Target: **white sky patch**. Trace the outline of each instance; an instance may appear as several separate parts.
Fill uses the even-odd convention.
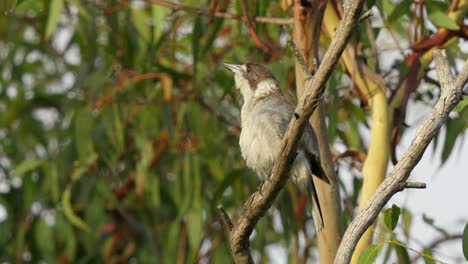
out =
[[[12,84],[7,87],[6,92],[7,96],[11,99],[13,99],[17,97],[18,91],[17,86],[14,84]]]
[[[220,48],[224,47],[229,43],[229,39],[225,36],[220,36],[222,37],[218,37],[214,40],[213,45],[214,48]]]
[[[81,64],[81,55],[80,48],[77,44],[73,44],[67,51],[64,56],[65,61],[67,64],[74,65],[78,66],[77,65]]]
[[[69,71],[69,72],[64,73],[61,77],[61,83],[64,89],[68,90],[68,89],[72,88],[75,82],[76,78],[74,73]]]
[[[282,224],[281,216],[279,210],[275,208],[272,213],[272,225],[273,229],[277,232],[280,233],[284,232],[284,228]]]
[[[25,55],[25,51],[24,48],[18,48],[15,53],[14,58],[13,56],[13,61],[14,65],[18,66],[23,64],[24,62]]]
[[[4,222],[8,217],[8,214],[6,209],[0,202],[0,223]]]
[[[189,65],[193,64],[193,57],[182,53],[180,52],[175,52],[175,58],[183,64],[189,64]]]
[[[0,178],[0,194],[3,193],[9,193],[11,188],[9,183],[4,178]]]
[[[33,111],[33,116],[34,118],[42,123],[46,129],[51,129],[58,120],[59,118],[59,114],[57,110],[53,108],[40,108]]]
[[[74,28],[70,26],[66,27],[58,27],[55,32],[54,35],[52,42],[52,46],[57,52],[62,53],[64,52],[72,37],[74,33]]]
[[[287,254],[286,249],[283,244],[277,243],[273,244],[271,244],[266,246],[266,251],[269,257],[269,263],[275,264],[274,263],[280,264],[285,263],[286,263],[285,260],[287,260],[288,252]]]
[[[21,177],[13,177],[10,182],[11,187],[16,188],[18,188],[22,186],[22,183],[23,181]]]
[[[55,210],[51,210],[52,209],[48,210],[43,210],[41,213],[41,217],[48,226],[55,226],[56,222],[56,219],[55,214],[56,216]]]
[[[30,52],[26,55],[26,63],[31,64],[36,62],[39,61],[42,55],[41,54],[39,51],[34,50]]]

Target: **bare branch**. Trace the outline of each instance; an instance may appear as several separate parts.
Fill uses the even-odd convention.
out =
[[[432,111],[419,127],[413,140],[410,146],[401,159],[382,183],[376,191],[363,209],[353,221],[346,231],[339,249],[334,264],[349,263],[357,243],[364,232],[375,220],[382,209],[388,201],[399,189],[401,183],[406,181],[413,169],[421,158],[425,150],[439,129],[445,122],[450,112],[455,106],[461,98],[461,94],[466,74],[461,73],[462,77],[459,77],[456,82],[452,75],[444,52],[440,50],[434,51],[436,69],[441,87],[441,93],[440,97]],[[467,69],[467,61],[463,69]]]
[[[374,15],[372,11],[371,10],[367,10],[367,11],[363,13],[363,14],[360,18],[360,22],[367,19],[372,16]]]
[[[234,226],[229,216],[225,210],[220,204],[218,207],[218,211],[219,210],[223,220],[227,228],[228,226],[230,232],[231,231],[232,231],[234,227]]]
[[[317,102],[322,95],[325,89],[325,84],[331,75],[345,47],[354,31],[360,16],[364,1],[361,0],[357,1],[346,1],[345,14],[329,47],[319,68],[313,78],[306,81],[306,92],[302,97],[295,111],[298,114],[291,120],[282,142],[277,161],[273,169],[270,178],[262,185],[261,190],[252,194],[244,205],[243,213],[232,231],[230,241],[232,254],[236,263],[252,263],[249,247],[249,237],[258,221],[272,204],[277,196],[288,180],[288,173],[294,159],[299,139],[306,123],[317,106]]]
[[[426,184],[421,182],[403,182],[398,185],[398,190],[396,191],[403,191],[405,189],[424,189],[426,188]]]
[[[304,75],[307,78],[305,79],[312,78],[312,76],[311,71],[310,71],[304,58],[301,53],[292,39],[289,39],[287,42],[293,52],[295,57],[300,65]]]
[[[169,1],[161,0],[144,0],[147,2],[164,6],[171,8],[175,10],[182,10],[186,12],[198,14],[209,15],[229,19],[243,20],[243,21],[247,22],[247,18],[241,15],[223,12],[215,11],[214,12],[207,9],[202,9],[188,6],[173,2]],[[287,18],[265,17],[251,17],[256,22],[261,23],[265,23],[283,25],[288,25],[293,23],[292,18]]]
[[[261,48],[265,53],[271,53],[273,49],[273,47],[268,43],[261,40],[256,33],[254,27],[253,19],[252,18],[249,14],[247,5],[246,0],[241,0],[241,5],[244,17],[245,22],[246,20],[246,25],[252,38],[253,39],[255,44]]]

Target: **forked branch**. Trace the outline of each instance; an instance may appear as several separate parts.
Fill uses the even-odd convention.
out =
[[[468,78],[468,63],[467,61],[456,80],[451,73],[449,65],[444,51],[437,50],[434,52],[436,68],[441,88],[441,94],[436,104],[431,112],[418,128],[414,139],[410,146],[388,176],[382,183],[362,210],[353,221],[347,229],[344,235],[335,260],[335,264],[349,263],[357,243],[364,232],[376,219],[379,213],[392,196],[397,192],[401,190],[401,183],[405,182],[413,169],[420,160],[425,150],[440,128],[446,121],[450,112],[454,108],[461,98],[462,90]]]

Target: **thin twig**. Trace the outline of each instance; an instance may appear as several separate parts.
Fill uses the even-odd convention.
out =
[[[270,53],[273,49],[272,47],[263,41],[259,38],[255,31],[254,24],[253,24],[251,16],[249,14],[247,4],[245,0],[241,0],[241,6],[246,24],[249,30],[249,33],[257,46],[258,46],[266,53]]]
[[[209,10],[187,6],[169,1],[161,0],[144,0],[147,2],[164,6],[171,8],[175,10],[182,10],[186,12],[191,13],[207,15],[229,19],[233,19],[246,21],[246,18],[240,15],[224,12],[214,11],[216,12],[210,12]],[[274,24],[283,25],[289,25],[293,22],[292,18],[265,17],[251,17],[255,22],[262,23]]]
[[[225,210],[221,205],[218,205],[218,210],[219,210],[224,223],[229,230],[230,231],[232,231],[234,227],[234,226],[229,216]]]
[[[425,189],[426,187],[426,183],[420,182],[403,182],[398,185],[398,191],[403,191],[405,189]]]
[[[293,52],[294,55],[300,65],[304,75],[306,78],[307,79],[312,78],[312,74],[307,65],[304,58],[301,53],[292,39],[289,39],[287,42]]]
[[[437,247],[441,244],[447,242],[449,242],[455,240],[459,240],[463,239],[463,234],[455,234],[445,237],[445,236],[435,240],[432,242],[427,246],[425,246],[426,248],[433,249]],[[423,255],[419,254],[417,254],[411,261],[410,263],[417,263],[417,260],[421,257],[423,257]]]
[[[365,20],[374,15],[372,11],[373,10],[366,10],[368,11],[364,12],[362,16],[361,16],[359,21],[361,22]]]

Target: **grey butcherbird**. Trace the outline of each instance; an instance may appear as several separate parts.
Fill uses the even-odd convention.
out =
[[[268,179],[277,158],[282,139],[293,115],[294,107],[280,92],[278,82],[270,71],[262,65],[256,63],[236,64],[224,63],[224,65],[235,74],[235,85],[239,89],[244,101],[241,111],[241,123],[240,146],[242,155],[246,162],[247,166],[254,170],[262,180]],[[320,164],[320,155],[316,137],[311,125],[307,124],[298,145],[296,156],[290,172],[290,177],[301,190],[306,190],[312,206],[312,215],[316,231],[319,232],[323,227],[324,223],[320,206],[312,176],[316,176],[322,180],[329,182]]]

